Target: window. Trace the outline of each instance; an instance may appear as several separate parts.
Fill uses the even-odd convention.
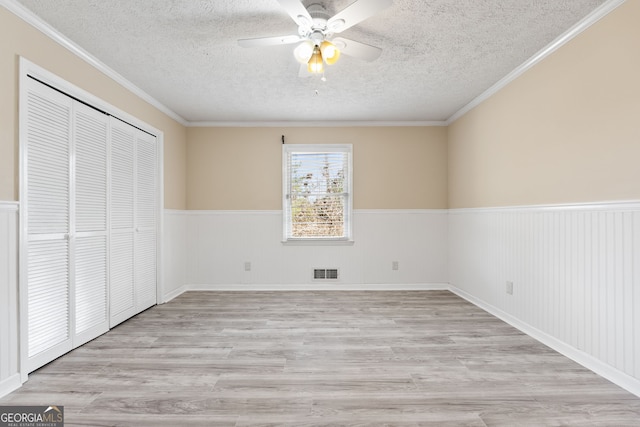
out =
[[[351,219],[352,145],[301,145],[283,145],[283,195],[284,241],[351,241]]]

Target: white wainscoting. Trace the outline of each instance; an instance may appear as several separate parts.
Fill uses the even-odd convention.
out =
[[[17,256],[18,248],[17,233],[18,203],[0,201],[0,397],[5,395],[20,387],[22,383],[19,371],[19,356],[18,311]]]
[[[187,233],[188,211],[173,210],[165,209],[163,215],[162,258],[162,297],[160,302],[166,302],[184,292],[187,281],[187,260],[188,254]]]
[[[449,278],[452,290],[628,390],[640,396],[640,202],[616,202],[616,203],[494,209],[449,210]],[[513,295],[506,293],[506,282],[513,282]]]
[[[183,211],[187,218],[186,284],[188,289],[283,289],[332,288],[330,283],[314,281],[312,277],[313,268],[339,268],[340,278],[335,287],[380,289],[409,288],[445,288],[447,281],[447,210],[355,210],[354,215],[354,244],[345,246],[303,246],[282,244],[282,211]],[[168,213],[169,221],[165,222],[165,236],[168,246],[173,238],[174,214]],[[392,261],[398,261],[398,270],[392,270]],[[172,266],[164,270],[178,271],[179,267]],[[244,270],[247,262],[252,264],[250,270]],[[172,273],[167,277],[177,277]]]

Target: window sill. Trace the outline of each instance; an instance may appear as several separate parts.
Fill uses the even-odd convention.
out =
[[[355,244],[354,240],[348,239],[290,239],[280,242],[286,246],[351,246]]]

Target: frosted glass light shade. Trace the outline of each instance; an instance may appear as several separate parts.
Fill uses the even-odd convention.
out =
[[[324,64],[321,52],[319,48],[316,45],[313,50],[311,57],[308,62],[308,71],[311,73],[316,73],[316,74],[324,72]]]
[[[306,40],[300,44],[295,48],[293,52],[296,59],[299,63],[305,64],[309,61],[313,53],[314,49],[314,44],[311,40]]]
[[[340,56],[340,52],[334,44],[328,41],[323,41],[320,46],[322,57],[327,64],[327,65],[331,65],[335,64],[338,60]]]

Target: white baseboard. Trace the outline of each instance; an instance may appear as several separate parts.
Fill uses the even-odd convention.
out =
[[[310,284],[237,284],[227,285],[191,284],[184,287],[184,291],[286,291],[385,291],[431,290],[449,290],[449,285],[445,283],[419,284],[341,284],[314,283]]]
[[[610,366],[590,355],[542,331],[491,305],[454,286],[449,286],[450,291],[487,312],[502,320],[526,334],[579,364],[635,395],[640,397],[640,381]]]
[[[21,376],[19,372],[13,375],[0,382],[0,398],[1,398],[16,390],[22,386]]]
[[[188,290],[186,286],[182,286],[168,293],[163,296],[162,304],[169,302],[183,293],[187,290]]]

